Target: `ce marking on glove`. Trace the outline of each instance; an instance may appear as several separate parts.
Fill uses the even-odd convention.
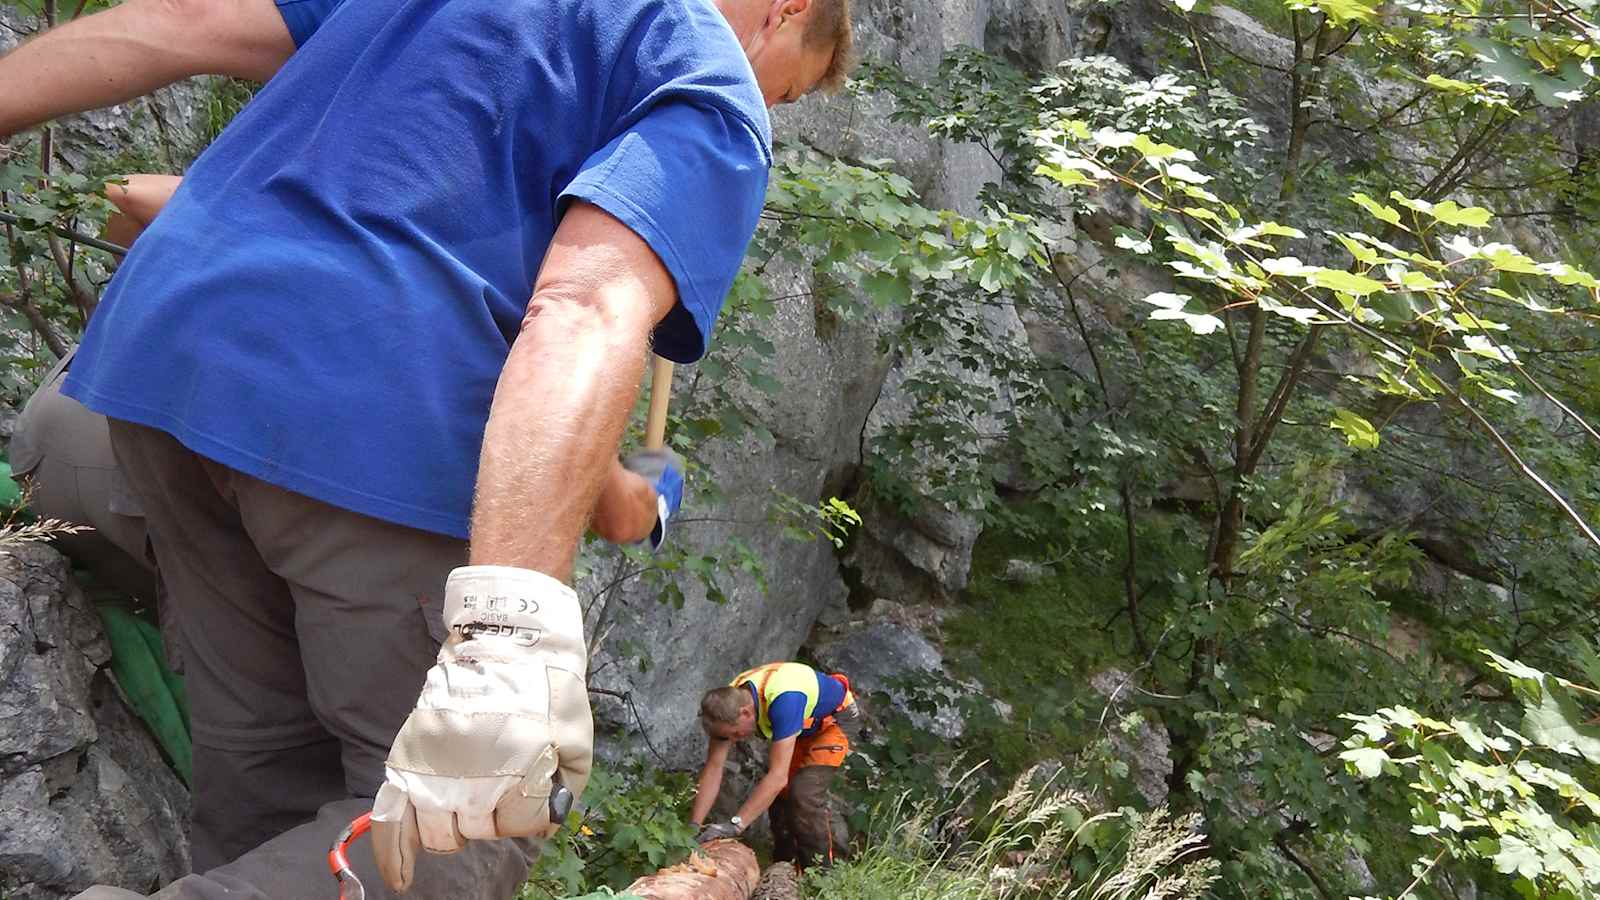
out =
[[[520,597],[508,597],[492,595],[485,598],[474,595],[466,595],[462,601],[462,609],[467,610],[483,609],[488,612],[512,614],[536,614],[540,608],[538,602]],[[517,608],[511,609],[514,604]]]

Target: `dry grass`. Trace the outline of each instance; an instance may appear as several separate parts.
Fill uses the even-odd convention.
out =
[[[1092,812],[1085,797],[1029,771],[979,819],[984,823],[965,840],[951,841],[940,836],[967,829],[938,804],[902,796],[882,819],[885,823],[868,847],[851,862],[808,875],[808,895],[816,900],[1132,900],[1181,900],[1201,897],[1217,878],[1218,863],[1205,855],[1205,840],[1198,815],[1173,817],[1163,808],[1142,816],[1128,811]],[[1085,855],[1090,832],[1096,833],[1098,851]],[[1093,863],[1085,873],[1085,859]]]

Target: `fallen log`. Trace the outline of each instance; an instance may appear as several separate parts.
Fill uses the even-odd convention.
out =
[[[777,862],[768,867],[749,900],[799,900],[801,894],[799,881],[800,874],[793,864],[786,862]]]
[[[664,869],[653,875],[638,879],[622,893],[648,900],[748,900],[760,877],[760,870],[754,852],[737,840],[723,839],[708,844],[684,863]]]

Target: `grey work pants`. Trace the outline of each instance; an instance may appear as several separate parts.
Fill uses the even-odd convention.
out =
[[[92,531],[57,537],[54,542],[77,563],[120,591],[153,603],[158,595],[154,566],[147,558],[145,520],[114,459],[105,417],[86,408],[60,391],[76,349],[60,359],[25,405],[18,418],[8,450],[13,473],[29,495],[29,507],[40,516],[93,527]]]
[[[268,484],[193,453],[164,432],[112,419],[112,446],[146,515],[168,597],[169,630],[181,644],[194,740],[194,786],[191,835],[194,872],[154,896],[165,898],[250,898],[330,900],[339,893],[326,865],[326,851],[340,829],[372,803],[393,738],[413,706],[442,639],[442,590],[449,571],[466,560],[465,542],[351,513]],[[533,841],[472,841],[464,852],[447,856],[423,855],[409,897],[421,900],[503,900],[514,895],[535,856]],[[366,838],[350,854],[371,898],[390,896],[376,875]],[[84,898],[128,897],[128,893],[95,887]]]

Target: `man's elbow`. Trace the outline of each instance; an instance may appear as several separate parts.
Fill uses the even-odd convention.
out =
[[[533,296],[523,316],[518,340],[553,341],[575,347],[583,347],[605,358],[620,358],[619,354],[636,354],[641,361],[654,323],[639,313],[637,299],[624,291],[612,289],[581,290],[554,287],[542,289]]]

